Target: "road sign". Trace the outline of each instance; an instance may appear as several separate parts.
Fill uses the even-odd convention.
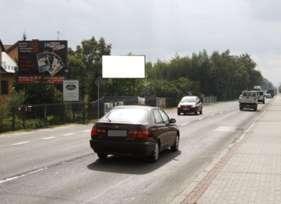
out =
[[[64,80],[63,83],[63,100],[66,101],[79,101],[79,81],[77,80]]]

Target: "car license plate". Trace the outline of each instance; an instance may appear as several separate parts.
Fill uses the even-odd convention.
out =
[[[108,136],[111,137],[126,137],[127,135],[127,131],[125,130],[108,130]]]

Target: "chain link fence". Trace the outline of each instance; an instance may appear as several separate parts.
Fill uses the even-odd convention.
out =
[[[77,102],[71,102],[56,104],[38,104],[34,105],[30,104],[12,108],[11,110],[2,114],[3,110],[0,110],[0,132],[11,131],[21,129],[32,129],[46,127],[54,125],[64,124],[69,123],[86,123],[92,120],[96,119],[100,117],[106,113],[115,106],[120,105],[143,105],[158,106],[163,108],[168,107],[175,107],[180,99],[170,97],[166,98],[162,97],[146,97],[146,98],[135,96],[115,96],[113,97],[103,97],[98,101],[94,101],[89,103]],[[203,100],[204,103],[212,103],[216,102],[216,97],[204,97]]]

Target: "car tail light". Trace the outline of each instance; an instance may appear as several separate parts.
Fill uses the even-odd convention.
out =
[[[101,136],[105,135],[106,131],[106,129],[98,127],[95,127],[95,125],[92,129],[91,133],[91,137],[94,137]]]
[[[130,130],[128,134],[129,134],[129,137],[134,139],[141,140],[145,140],[149,138],[150,136],[151,138],[151,132],[147,129],[146,128],[142,129]]]

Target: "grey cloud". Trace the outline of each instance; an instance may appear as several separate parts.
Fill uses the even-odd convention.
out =
[[[280,13],[281,7],[281,1],[275,0],[246,0],[249,4],[249,5],[253,18],[255,18],[266,21],[272,21],[280,23],[281,19],[281,11]]]
[[[229,49],[238,54],[247,52],[254,55],[264,73],[268,75],[272,67],[276,67],[280,62],[270,63],[281,50],[281,32],[280,25],[281,15],[278,11],[281,4],[277,1],[250,0],[145,0],[139,1],[123,0],[37,0],[1,0],[0,8],[5,18],[0,18],[0,36],[4,42],[13,42],[19,40],[24,30],[26,30],[28,38],[53,39],[57,37],[55,33],[59,30],[61,34],[61,38],[69,40],[70,46],[74,47],[84,39],[88,39],[92,36],[103,37],[113,44],[113,54],[126,54],[130,52],[138,54],[145,54],[149,60],[166,59],[171,57],[178,53],[182,55],[205,49],[211,52],[215,50],[221,51]],[[268,56],[263,58],[260,56]]]

